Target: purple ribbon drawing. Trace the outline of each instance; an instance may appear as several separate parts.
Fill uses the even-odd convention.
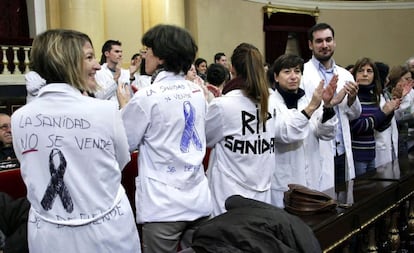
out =
[[[196,129],[195,126],[195,110],[194,108],[189,101],[185,101],[183,104],[183,111],[185,119],[185,124],[183,133],[181,138],[180,147],[181,152],[185,153],[189,153],[189,148],[191,141],[194,143],[196,149],[198,150],[202,150],[202,144]]]

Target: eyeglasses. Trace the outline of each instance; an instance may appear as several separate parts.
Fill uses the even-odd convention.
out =
[[[4,131],[8,130],[6,129],[11,129],[11,124],[6,124],[8,123],[1,125],[0,124],[0,129]]]

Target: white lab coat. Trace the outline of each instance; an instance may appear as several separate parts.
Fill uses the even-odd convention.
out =
[[[131,86],[133,86],[138,90],[142,89],[143,88],[151,85],[151,76],[149,75],[140,75],[139,73],[135,73],[134,75],[135,79],[131,84]]]
[[[22,176],[27,188],[27,197],[31,204],[28,225],[29,252],[140,252],[140,244],[132,210],[121,183],[121,171],[130,159],[126,137],[119,110],[111,102],[99,100],[81,95],[80,91],[67,84],[61,83],[55,83],[44,86],[39,92],[38,97],[12,114],[13,143],[16,154],[20,162]]]
[[[354,103],[350,106],[347,105],[348,100],[347,95],[342,102],[337,106],[339,110],[339,115],[336,117],[340,117],[345,149],[346,163],[345,179],[348,180],[355,178],[355,172],[353,159],[349,121],[358,118],[361,113],[361,105],[357,96]],[[334,158],[335,140],[329,141],[320,141],[320,152],[323,162],[322,183],[321,190],[329,189],[334,187]],[[315,89],[319,84],[321,77],[318,70],[310,59],[304,66],[304,70],[301,82],[301,86],[305,91],[306,96],[310,99]],[[345,84],[346,81],[350,81],[354,82],[354,79],[351,73],[342,67],[336,65],[335,68],[339,78],[337,84],[337,91],[341,90]]]
[[[398,157],[398,129],[396,121],[394,116],[391,121],[391,125],[383,131],[379,131],[375,130],[375,138],[376,150],[375,163],[376,167],[384,165],[391,162]],[[383,107],[386,101],[383,95],[381,95],[380,100],[380,107]]]
[[[411,89],[409,93],[405,96],[402,98],[401,103],[399,107],[395,112],[395,116],[396,120],[412,119],[413,118],[414,106],[414,89]]]
[[[104,63],[101,67],[101,69],[97,71],[96,70],[95,79],[98,85],[98,89],[95,95],[96,98],[113,101],[118,106],[118,102],[116,92],[118,84],[114,79],[112,71],[107,67],[107,63]],[[125,69],[121,69],[121,73],[118,82],[130,84],[130,79],[129,81],[130,75],[129,70]]]
[[[336,127],[338,121],[336,115],[324,123],[322,123],[322,110],[316,110],[309,120],[301,111],[309,104],[309,100],[304,96],[299,99],[297,109],[288,109],[280,93],[276,90],[273,95],[276,102],[275,106],[276,110],[275,125],[276,123],[275,134],[275,150],[276,166],[273,172],[272,183],[272,204],[280,207],[284,207],[283,200],[283,193],[288,190],[288,184],[300,184],[316,190],[320,190],[322,171],[322,161],[319,150],[319,139],[324,140],[331,140],[335,137]]]
[[[171,72],[162,71],[157,76],[152,85],[137,91],[129,102],[122,110],[122,116],[127,135],[130,150],[139,149],[138,165],[139,175],[136,179],[136,205],[137,215],[136,219],[138,223],[156,222],[192,221],[202,217],[209,216],[211,212],[211,197],[202,162],[206,151],[205,128],[205,117],[207,106],[203,92],[198,86],[189,81],[185,80],[182,74],[176,75]]]
[[[209,183],[213,198],[213,215],[216,216],[226,211],[224,204],[226,199],[230,196],[235,194],[265,202],[270,203],[270,192],[271,176],[275,166],[274,151],[274,123],[273,112],[269,111],[271,118],[266,121],[265,128],[263,123],[259,123],[257,118],[259,112],[255,105],[250,99],[243,95],[242,90],[233,90],[222,96],[214,99],[209,104],[206,122],[206,128],[207,146],[214,148],[210,155],[208,170]]]

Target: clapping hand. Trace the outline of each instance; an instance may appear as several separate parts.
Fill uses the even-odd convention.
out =
[[[399,99],[396,98],[389,101],[387,101],[381,109],[384,113],[386,115],[388,115],[394,111],[399,108],[400,104],[400,99]]]
[[[129,101],[131,97],[131,92],[128,85],[124,84],[125,83],[118,82],[117,91],[117,97],[119,104],[120,108],[123,108]]]
[[[397,84],[392,90],[392,97],[395,98],[401,99],[405,96],[410,92],[412,88],[412,84],[409,82],[405,82],[401,83],[397,83]]]

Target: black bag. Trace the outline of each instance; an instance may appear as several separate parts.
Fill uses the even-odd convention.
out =
[[[313,190],[301,185],[295,184],[288,184],[289,190],[284,193],[284,200],[285,210],[293,214],[300,215],[310,215],[330,211],[334,211],[338,205],[337,201],[333,199],[326,194],[319,191]]]

